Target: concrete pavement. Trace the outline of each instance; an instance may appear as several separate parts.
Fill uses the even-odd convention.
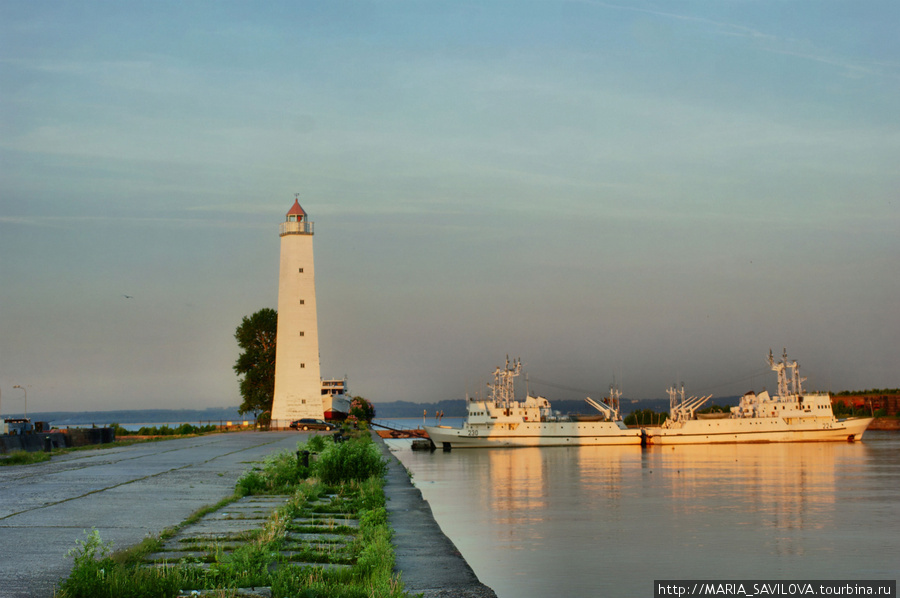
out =
[[[306,434],[294,432],[240,432],[84,451],[57,456],[48,463],[31,466],[9,466],[0,468],[0,596],[14,598],[48,598],[60,580],[71,571],[72,561],[64,555],[85,537],[84,532],[96,528],[104,542],[112,541],[114,549],[126,548],[181,522],[197,510],[232,494],[238,477],[270,453],[283,450],[293,451]],[[411,482],[404,468],[376,435],[375,442],[390,463],[385,487],[389,520],[395,532],[396,568],[410,594],[422,593],[425,598],[497,598],[493,591],[479,582],[475,574],[433,518],[431,508]]]
[[[59,580],[69,574],[73,562],[64,555],[92,528],[96,528],[104,541],[112,541],[115,549],[128,547],[181,522],[198,509],[216,502],[233,493],[237,479],[256,462],[275,451],[296,449],[296,444],[305,437],[295,432],[239,432],[139,444],[126,447],[82,451],[54,457],[49,463],[30,466],[9,466],[0,468],[0,597],[49,597]]]

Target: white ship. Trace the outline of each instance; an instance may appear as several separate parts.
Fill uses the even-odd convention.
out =
[[[738,406],[732,407],[730,413],[712,414],[696,414],[697,409],[712,396],[684,398],[684,390],[668,389],[670,397],[670,418],[659,428],[645,429],[650,445],[764,442],[849,441],[860,440],[873,418],[837,419],[833,413],[830,395],[826,393],[804,394],[798,365],[796,361],[789,362],[785,350],[782,361],[776,363],[770,350],[768,361],[778,378],[778,394],[772,397],[765,390],[759,394],[750,391],[742,397]],[[786,371],[791,369],[790,384]]]
[[[492,393],[488,400],[467,399],[467,417],[461,428],[442,426],[425,426],[425,430],[436,448],[473,448],[595,445],[641,445],[642,431],[627,428],[621,420],[618,405],[619,392],[613,390],[609,399],[600,402],[587,398],[587,403],[598,410],[600,414],[584,417],[559,415],[553,411],[547,398],[527,394],[523,402],[515,399],[514,380],[521,372],[521,361],[517,360],[511,365],[507,358],[506,369],[495,369],[493,383],[488,385]]]

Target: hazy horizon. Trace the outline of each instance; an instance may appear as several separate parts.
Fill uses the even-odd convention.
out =
[[[101,410],[239,405],[234,331],[244,316],[277,304],[279,227],[297,192],[315,227],[314,244],[322,376],[348,378],[350,391],[376,402],[455,400],[482,391],[494,368],[517,356],[550,399],[604,394],[613,381],[631,398],[661,398],[668,386],[683,382],[689,394],[732,395],[776,386],[765,360],[769,349],[798,361],[810,389],[839,391],[900,387],[900,242],[897,191],[900,187],[900,5],[892,2],[800,2],[628,1],[256,3],[234,2],[0,2],[0,410],[21,413],[27,390],[28,411]]]

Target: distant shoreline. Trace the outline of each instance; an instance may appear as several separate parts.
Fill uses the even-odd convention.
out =
[[[200,409],[149,409],[90,411],[59,411],[29,412],[28,417],[33,421],[49,422],[55,426],[100,424],[185,423],[253,420],[252,414],[238,414],[238,406]],[[445,417],[464,417],[466,413],[466,402],[463,398],[426,403],[414,403],[406,401],[397,401],[374,404],[377,418],[421,418],[424,410],[432,418],[436,412],[441,411]],[[638,409],[668,409],[668,399],[648,399],[644,400],[622,400],[622,408],[625,413]],[[558,400],[553,403],[554,408],[563,413],[584,413],[592,410],[581,400]],[[718,404],[737,404],[736,398],[726,397],[718,399]],[[23,415],[15,412],[4,414],[0,417],[11,418]]]
[[[252,414],[238,414],[238,406],[200,409],[151,409],[92,411],[53,411],[28,413],[32,421],[50,422],[53,426],[63,426],[116,424],[172,424],[253,420]],[[427,417],[433,418],[438,411],[443,412],[443,417],[466,417],[466,403],[464,398],[427,403],[416,403],[401,401],[374,404],[377,419],[422,418],[424,410]],[[668,411],[668,399],[621,400],[621,410],[624,415],[636,410],[650,409],[657,412]],[[553,402],[553,408],[563,413],[586,413],[591,411],[582,400],[558,400]],[[895,418],[878,418],[869,429],[900,429],[900,424]],[[716,397],[712,403],[724,406],[732,406],[737,404],[739,397]],[[21,417],[20,413],[4,413],[1,418]]]
[[[224,408],[213,408],[198,410],[186,409],[180,410],[172,409],[88,411],[79,412],[73,411],[34,412],[29,414],[29,418],[34,422],[39,421],[50,422],[55,426],[103,424],[178,423],[184,423],[230,421],[253,419],[251,414],[239,415],[237,406]],[[16,417],[20,414],[2,414],[4,418]]]

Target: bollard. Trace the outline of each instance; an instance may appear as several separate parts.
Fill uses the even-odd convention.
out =
[[[300,451],[299,450],[296,452],[298,463],[298,467],[301,466],[306,468],[310,467],[309,466],[310,451],[306,450]]]
[[[45,436],[43,440],[44,450],[44,452],[52,452],[52,438],[49,436]]]

